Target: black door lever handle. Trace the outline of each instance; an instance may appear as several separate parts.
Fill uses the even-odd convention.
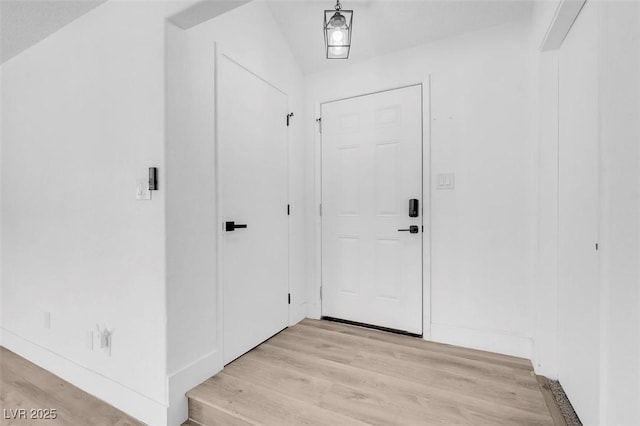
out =
[[[227,232],[231,232],[235,230],[236,229],[247,228],[247,225],[245,224],[237,224],[233,221],[229,221],[225,222],[225,231]]]
[[[410,229],[398,229],[399,232],[409,232],[413,234],[418,233],[419,231],[419,227],[416,225],[412,225],[408,228]]]

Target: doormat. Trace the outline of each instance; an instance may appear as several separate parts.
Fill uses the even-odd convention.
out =
[[[553,394],[559,408],[566,422],[567,426],[582,426],[582,424],[570,402],[561,385],[558,380],[548,380],[550,388]]]

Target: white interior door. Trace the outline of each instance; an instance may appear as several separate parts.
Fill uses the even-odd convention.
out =
[[[219,93],[218,112],[221,191],[222,220],[247,227],[223,231],[222,253],[224,357],[225,365],[288,326],[288,226],[287,205],[288,201],[287,130],[285,119],[287,111],[287,95],[222,54],[219,61]]]
[[[559,379],[580,418],[585,425],[599,425],[599,408],[600,322],[600,297],[598,275],[598,259],[595,245],[598,240],[598,41],[598,24],[597,3],[587,2],[563,43],[559,56],[559,303]]]
[[[322,315],[362,323],[422,334],[422,121],[422,86],[419,85],[322,104]],[[418,217],[409,217],[409,199],[415,199],[419,201]],[[398,230],[415,226],[416,233]]]

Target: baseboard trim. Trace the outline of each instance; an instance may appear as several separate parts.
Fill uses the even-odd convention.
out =
[[[221,371],[223,367],[221,354],[218,350],[214,350],[168,376],[167,380],[167,384],[169,399],[169,406],[167,414],[168,422],[169,426],[180,425],[188,419],[188,400],[186,396],[187,392],[216,374]]]
[[[532,359],[532,341],[530,338],[494,331],[490,331],[460,327],[441,324],[431,323],[431,341],[465,347],[519,357],[528,359]]]
[[[167,406],[145,396],[107,377],[78,364],[69,359],[18,335],[2,327],[0,345],[17,354],[88,393],[100,399],[133,417],[149,425],[158,426],[167,424]]]
[[[296,324],[306,318],[308,309],[308,303],[304,302],[296,305],[290,305],[289,314],[289,326],[292,326]]]

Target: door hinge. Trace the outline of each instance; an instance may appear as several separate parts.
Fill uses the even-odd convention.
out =
[[[292,294],[288,293],[288,303],[290,306],[291,302],[291,295]]]
[[[324,287],[320,286],[320,300],[324,299],[323,298],[323,288]]]
[[[286,115],[286,124],[288,128],[290,124],[290,118],[294,116],[294,113],[292,112]]]
[[[288,204],[287,207],[287,215],[290,215],[290,204]]]
[[[595,243],[595,250],[598,251],[599,249],[599,244],[597,243]]]
[[[319,133],[322,133],[322,118],[317,118],[316,121],[318,124],[318,129]]]
[[[319,207],[319,216],[322,216],[322,204],[320,204]]]

